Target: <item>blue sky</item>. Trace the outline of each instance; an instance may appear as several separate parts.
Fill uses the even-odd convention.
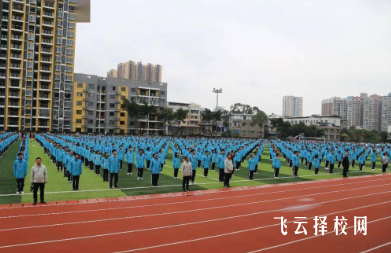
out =
[[[169,101],[186,102],[195,102],[210,108],[215,107],[215,96],[212,92],[213,88],[223,88],[223,93],[219,99],[219,104],[227,108],[237,102],[246,103],[258,107],[268,113],[282,114],[282,96],[287,95],[303,96],[304,100],[304,115],[320,113],[322,99],[337,96],[357,95],[362,92],[373,94],[386,95],[391,92],[391,1],[387,0],[294,0],[221,1],[151,0],[92,0],[91,24],[78,24],[77,31],[76,61],[75,72],[105,76],[108,70],[116,67],[118,63],[132,60],[163,65],[163,81],[169,84]]]

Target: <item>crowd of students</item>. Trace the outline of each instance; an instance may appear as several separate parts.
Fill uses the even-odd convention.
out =
[[[18,135],[19,134],[10,132],[4,133],[0,132],[0,157],[2,157],[5,152],[11,147],[13,143],[17,141],[18,137]]]
[[[65,179],[72,184],[73,191],[78,191],[84,165],[97,176],[101,176],[103,181],[108,183],[109,188],[118,188],[119,174],[120,170],[126,169],[126,175],[131,176],[135,168],[137,175],[137,180],[144,180],[144,169],[150,170],[152,186],[158,186],[160,176],[165,166],[173,168],[173,179],[178,179],[179,171],[181,171],[183,182],[183,191],[189,191],[189,185],[196,185],[197,168],[203,168],[203,177],[208,177],[210,170],[218,172],[218,180],[226,187],[230,187],[230,180],[235,171],[239,171],[243,162],[247,159],[248,179],[253,180],[257,172],[266,143],[269,147],[271,163],[274,173],[274,177],[278,179],[283,158],[292,170],[293,177],[298,177],[299,168],[301,163],[309,170],[313,169],[315,174],[319,173],[322,162],[329,173],[333,173],[335,167],[343,167],[343,176],[346,177],[350,166],[354,167],[358,161],[359,171],[362,171],[368,158],[371,162],[371,169],[374,170],[379,156],[382,164],[382,169],[385,173],[391,156],[391,145],[381,144],[334,143],[312,142],[295,142],[276,140],[267,141],[265,140],[223,139],[155,137],[84,135],[46,134],[37,134],[35,137],[57,168],[58,172],[63,172]],[[23,186],[22,179],[27,175],[28,139],[28,135],[22,143],[23,145],[14,166],[26,168],[14,177],[17,177],[18,192],[23,192]],[[170,148],[172,152],[171,167],[167,162],[167,156]]]
[[[324,161],[325,169],[332,174],[336,165],[338,168],[343,167],[343,176],[346,177],[350,166],[354,168],[357,160],[359,171],[363,171],[366,162],[369,158],[371,162],[371,169],[374,170],[376,166],[379,156],[381,163],[382,172],[385,173],[391,160],[391,146],[387,144],[347,143],[340,143],[306,142],[291,142],[276,140],[270,141],[270,158],[274,161],[279,154],[281,154],[292,169],[294,177],[297,177],[300,163],[304,164],[310,170],[314,169],[315,174],[318,174],[322,161]],[[273,167],[277,168],[276,173],[278,177],[279,162],[275,165],[273,161]]]
[[[137,180],[144,180],[144,170],[148,169],[151,173],[151,182],[152,186],[158,186],[159,179],[166,162],[170,147],[173,155],[171,163],[174,179],[178,179],[179,170],[181,169],[184,186],[184,192],[188,190],[187,184],[195,184],[197,168],[203,168],[203,176],[208,177],[209,171],[218,169],[219,181],[224,183],[224,187],[230,187],[229,180],[234,171],[240,169],[242,163],[250,153],[249,171],[249,178],[252,179],[257,170],[266,142],[262,140],[247,140],[183,138],[157,137],[113,136],[73,135],[43,134],[37,134],[36,139],[57,167],[58,171],[62,171],[75,192],[79,189],[80,178],[83,171],[83,164],[98,176],[102,176],[103,181],[108,181],[109,188],[118,188],[118,172],[123,169],[123,164],[126,164],[127,175],[133,175],[133,166],[137,171]],[[226,168],[230,160],[232,164],[232,170]],[[186,166],[187,159],[191,166],[191,171]],[[186,174],[192,172],[190,176]]]

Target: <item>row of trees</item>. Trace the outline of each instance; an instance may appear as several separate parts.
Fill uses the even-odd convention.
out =
[[[284,122],[283,119],[280,118],[276,119],[271,119],[270,122],[272,127],[276,129],[277,134],[278,138],[283,139],[287,139],[285,138],[297,136],[302,133],[307,137],[323,137],[324,135],[324,130],[319,128],[318,127],[314,125],[308,126],[303,123],[295,124],[292,125],[290,122]]]
[[[384,143],[388,141],[387,139],[388,137],[388,133],[384,131],[380,132],[375,130],[371,131],[364,130],[362,129],[357,129],[356,127],[352,127],[348,129],[342,129],[341,132],[341,141],[354,142],[358,142],[379,143]]]

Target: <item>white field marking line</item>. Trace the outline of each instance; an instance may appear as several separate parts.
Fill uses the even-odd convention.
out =
[[[367,250],[360,252],[361,253],[367,253],[381,248],[386,246],[391,245],[391,242],[390,242],[380,245],[377,246]]]
[[[70,191],[45,192],[45,194],[59,194],[66,193],[75,194],[87,192],[99,192],[112,191],[131,190],[148,189],[180,187],[182,187],[182,185],[161,185],[159,186],[154,186],[132,187],[127,188],[107,189],[92,189],[88,190]],[[275,180],[284,179],[297,179],[311,177],[326,176],[330,176],[339,174],[343,174],[341,173],[335,173],[331,174],[329,173],[325,173],[323,174],[304,175],[297,178],[296,178],[292,176],[288,177],[270,178],[263,178],[250,180],[246,179],[234,181],[229,181],[232,183],[240,182],[263,181]],[[197,183],[197,185],[203,185],[220,184],[223,182],[207,182],[203,183]],[[15,194],[0,194],[0,197],[21,196],[19,194],[13,193]],[[367,175],[361,177],[374,176],[379,176],[383,174],[374,173],[373,175]],[[358,171],[355,171],[351,172],[348,173],[364,173],[359,171]],[[26,193],[22,195],[24,195],[29,196],[27,195],[32,195],[32,193]],[[382,169],[376,169],[373,171],[379,171]],[[315,183],[313,182],[305,182],[308,183]],[[287,183],[281,183],[281,185],[285,184]]]
[[[324,179],[313,181],[303,181],[286,183],[276,184],[270,184],[254,186],[257,188],[241,187],[234,187],[229,190],[215,192],[219,189],[211,190],[210,194],[218,194],[236,192],[243,191],[260,190],[270,188],[285,187],[301,185],[327,183],[340,181],[344,180],[345,181],[349,180],[350,181],[362,180],[368,178],[376,178],[380,177],[383,178],[387,176],[391,176],[391,173],[381,174],[368,175],[357,177],[342,178]],[[21,206],[0,208],[0,211],[5,210],[27,208],[49,208],[55,206],[57,207],[66,205],[67,206],[79,205],[94,204],[101,204],[98,202],[85,202],[81,203],[68,203],[52,205],[28,206]],[[185,196],[172,195],[168,195],[165,197],[158,195],[149,195],[148,199],[139,198],[141,199],[124,199],[112,200],[102,203],[111,203],[126,202],[135,201],[156,199],[163,198],[183,197]],[[380,179],[376,180],[373,180],[361,182],[344,183],[344,185],[352,184],[357,183],[362,183],[387,180],[388,179]],[[190,196],[195,197],[204,196],[208,194],[208,190],[203,191],[198,191],[201,193],[205,192],[205,194],[193,195]],[[323,186],[313,187],[314,188],[322,188]],[[334,186],[340,186],[338,185],[331,185]],[[308,188],[302,188],[305,189],[310,189]],[[323,187],[328,187],[327,185]],[[285,191],[290,191],[289,189]],[[284,192],[283,190],[279,192]],[[219,199],[218,197],[214,199]]]
[[[123,217],[119,218],[113,218],[96,220],[75,222],[54,224],[46,225],[35,226],[15,228],[7,229],[1,229],[0,232],[20,230],[27,229],[52,227],[68,225],[87,224],[109,221],[115,221],[120,220],[141,218],[150,217],[170,215],[177,214],[190,213],[200,211],[221,209],[224,208],[242,206],[255,204],[265,202],[274,202],[279,200],[278,200],[244,203],[240,204],[235,204],[227,206],[223,206],[190,210],[171,212],[165,213],[144,215]],[[337,200],[330,200],[317,203],[313,203],[294,207],[292,209],[306,207],[310,206],[333,202],[337,202],[341,200],[351,199],[352,197],[346,197],[348,198]],[[277,211],[282,211],[286,209],[284,208],[281,209],[273,210],[257,212],[256,213],[233,216],[233,218],[253,216],[255,215]],[[358,197],[354,197],[352,198],[357,198],[388,193],[391,193],[391,191],[383,192],[363,195]],[[228,217],[224,218],[208,220],[207,222],[224,220],[232,218]],[[191,224],[190,222],[185,224]]]
[[[265,192],[250,194],[235,196],[222,197],[198,200],[182,201],[168,203],[164,203],[152,204],[138,206],[122,207],[106,208],[87,210],[72,211],[60,212],[47,213],[35,214],[17,215],[11,216],[0,216],[0,219],[16,218],[25,217],[34,217],[41,216],[58,215],[67,214],[82,213],[97,212],[102,211],[121,210],[141,208],[149,207],[164,206],[179,204],[184,204],[198,202],[207,202],[217,200],[240,198],[252,196],[256,196],[273,194],[289,192],[308,190],[315,189],[347,185],[360,183],[362,182],[354,182],[350,183],[341,184],[322,186],[297,189],[279,191],[275,192]],[[387,179],[381,179],[375,180],[367,181],[368,183],[378,181],[382,181]],[[307,195],[297,196],[298,197],[306,197]],[[345,189],[345,192],[352,189]],[[375,187],[379,185],[374,186],[368,186],[371,187]],[[358,187],[353,189],[359,189]]]
[[[280,244],[273,246],[256,250],[247,252],[245,253],[255,253],[259,252],[273,249],[285,246],[303,241],[309,240],[312,239],[323,236],[323,235],[319,234],[317,235],[315,235],[308,237],[292,241],[286,243]],[[367,224],[375,223],[376,222],[385,220],[391,218],[391,216],[389,216],[381,218],[367,222]],[[324,235],[329,235],[330,234],[335,233],[335,230],[331,231],[324,233]],[[354,224],[353,226],[346,227],[346,229],[349,229],[354,228]],[[366,252],[370,252],[368,251],[363,251]],[[390,243],[387,244],[391,244],[391,241]],[[384,245],[379,245],[382,246]],[[385,244],[384,246],[386,246]]]
[[[42,241],[30,243],[17,244],[11,245],[0,246],[0,250],[7,248],[21,247],[60,242],[80,240],[88,239],[127,234],[138,232],[150,231],[162,229],[166,228],[170,228],[207,223],[212,221],[221,220],[226,220],[235,218],[238,216],[230,216],[232,217],[221,218],[217,219],[198,222],[180,224],[162,227],[158,227],[145,229],[134,230],[112,233],[101,234],[89,236],[78,237],[62,239]],[[192,242],[200,241],[232,235],[253,231],[282,225],[280,223],[274,224],[258,227],[236,231],[212,236],[201,237],[194,239],[158,245],[119,252],[114,253],[122,253],[138,251],[169,246],[182,244]],[[391,203],[391,199],[390,201],[382,202],[353,208],[334,212],[326,214],[318,215],[319,216],[327,216],[343,212],[347,212],[370,207]],[[336,202],[345,200],[366,197],[364,196],[356,196],[336,200],[324,201],[327,202]],[[367,194],[366,196],[376,195],[383,194],[389,192],[379,192],[381,193]],[[298,220],[293,220],[285,223],[288,224],[293,223]],[[302,220],[309,220],[314,218],[315,216],[304,219],[299,219]],[[314,205],[321,204],[322,202],[317,203],[309,205]],[[276,211],[283,211],[283,209],[273,210]],[[301,208],[302,206],[298,207],[293,208]],[[247,213],[246,217],[249,215]]]

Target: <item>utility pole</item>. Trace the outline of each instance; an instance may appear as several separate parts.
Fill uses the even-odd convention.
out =
[[[216,92],[216,112],[218,109],[218,96],[221,92],[222,94],[222,88],[218,89],[214,88],[213,91],[215,94]]]

